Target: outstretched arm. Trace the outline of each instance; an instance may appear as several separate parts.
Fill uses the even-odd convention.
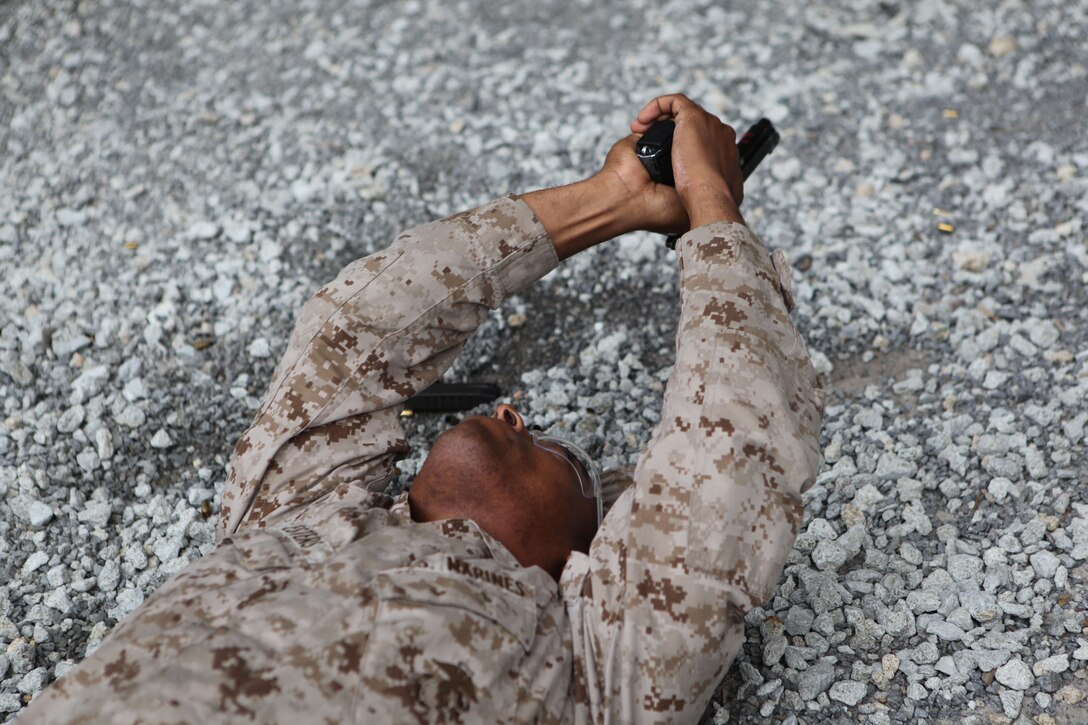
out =
[[[678,241],[681,304],[675,365],[666,389],[661,420],[635,470],[633,486],[614,504],[587,556],[575,554],[560,580],[571,618],[580,691],[591,721],[660,722],[695,720],[741,646],[744,613],[770,596],[802,522],[801,492],[814,481],[819,461],[818,435],[822,412],[818,383],[803,344],[789,317],[790,295],[783,258],[773,257],[742,222],[737,204],[741,189],[732,131],[686,99],[673,97],[643,111],[633,128],[644,131],[659,114],[677,118],[673,149],[674,175],[694,228]],[[733,153],[714,165],[712,156],[724,149]]]

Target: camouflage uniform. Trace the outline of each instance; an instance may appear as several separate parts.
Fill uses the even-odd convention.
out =
[[[539,568],[522,568],[505,547],[468,520],[412,523],[406,498],[383,494],[408,446],[397,418],[404,400],[440,377],[489,311],[557,266],[557,255],[547,234],[526,203],[511,194],[466,212],[404,232],[388,249],[354,262],[306,304],[254,423],[239,439],[221,511],[221,543],[163,585],[84,662],[40,695],[22,717],[24,722],[671,722],[697,720],[742,643],[744,613],[771,595],[802,520],[801,492],[815,479],[821,391],[803,344],[787,315],[792,303],[786,265],[741,224],[717,223],[691,231],[678,244],[683,301],[675,364],[658,427],[633,472],[611,471],[610,479],[631,483],[615,502],[587,555],[573,553],[558,584]]]

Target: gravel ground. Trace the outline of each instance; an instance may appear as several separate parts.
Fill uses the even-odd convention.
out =
[[[1088,5],[1058,0],[988,4],[935,0],[735,2],[462,2],[129,0],[0,2],[0,380],[0,716],[13,717],[38,690],[73,666],[165,578],[208,551],[230,446],[252,415],[300,304],[346,262],[385,246],[396,231],[509,192],[566,182],[593,171],[643,101],[680,88],[741,127],[766,114],[782,129],[782,143],[747,186],[746,216],[762,238],[794,259],[798,323],[833,391],[824,432],[825,471],[805,497],[806,523],[774,599],[747,617],[747,642],[705,718],[717,722],[1084,723],[1088,718],[1088,465],[1083,458],[1088,405],[1088,153],[1085,55]],[[450,378],[498,381],[534,423],[576,431],[606,463],[632,463],[653,426],[672,355],[678,297],[675,262],[658,237],[636,235],[578,257],[489,319]],[[445,419],[416,416],[406,424],[417,452],[401,466],[406,485]]]

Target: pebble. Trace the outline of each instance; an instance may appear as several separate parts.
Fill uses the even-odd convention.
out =
[[[805,607],[799,605],[790,608],[783,621],[787,632],[791,635],[796,636],[802,636],[810,631],[815,616],[811,610]]]
[[[963,639],[965,633],[959,626],[947,621],[936,620],[929,623],[927,627],[928,632],[936,635],[944,641],[959,641]]]
[[[988,43],[987,50],[990,55],[996,58],[1001,58],[1011,53],[1017,49],[1017,42],[1012,36],[996,36]]]
[[[188,229],[187,236],[193,240],[206,240],[211,239],[218,235],[219,231],[219,226],[213,222],[205,220],[201,220],[193,223]]]
[[[1062,653],[1036,661],[1032,668],[1033,674],[1037,677],[1050,673],[1059,674],[1069,669],[1069,658],[1067,654]]]
[[[28,506],[26,519],[32,528],[41,528],[51,521],[54,515],[51,507],[39,501],[31,501]]]
[[[25,694],[31,695],[35,694],[42,689],[46,681],[47,671],[45,667],[38,667],[26,673],[20,680],[17,686],[18,691]]]
[[[1008,718],[1015,718],[1019,715],[1022,705],[1024,695],[1023,692],[1012,690],[1002,690],[999,695],[1004,713]]]
[[[5,654],[10,664],[11,669],[14,674],[22,674],[30,671],[35,656],[36,648],[32,641],[24,637],[17,637],[10,642],[5,650]]]
[[[863,683],[850,680],[836,682],[830,687],[829,696],[832,699],[850,706],[856,705],[864,699],[867,693],[867,686]]]
[[[1034,678],[1031,671],[1025,663],[1019,658],[1009,660],[1005,665],[998,668],[995,673],[995,677],[999,683],[1015,690],[1023,691],[1028,689],[1034,681]]]
[[[249,347],[249,353],[252,358],[262,359],[270,357],[271,351],[268,341],[263,337],[256,337],[251,343]]]
[[[22,567],[22,573],[25,577],[49,562],[50,556],[44,552],[40,551],[35,551],[30,554],[25,561]]]
[[[1029,558],[1032,567],[1036,573],[1040,578],[1051,579],[1054,577],[1060,565],[1060,559],[1052,553],[1044,550],[1032,554]]]
[[[152,447],[158,449],[163,449],[171,447],[173,443],[172,439],[165,429],[158,429],[149,442]]]
[[[86,503],[82,511],[77,514],[77,520],[97,528],[105,527],[112,512],[110,505],[104,502],[91,501]]]
[[[822,660],[797,675],[797,690],[802,699],[806,701],[814,700],[819,694],[825,692],[835,680],[835,666],[826,660]]]
[[[62,433],[71,433],[81,426],[85,417],[85,408],[81,405],[74,405],[64,412],[57,421],[57,430]]]
[[[836,571],[843,566],[847,559],[847,553],[844,548],[835,542],[823,540],[817,543],[811,554],[811,558],[815,566],[822,571]]]
[[[97,576],[97,583],[98,589],[104,592],[111,592],[117,588],[120,578],[120,570],[117,560],[110,559],[104,563],[100,571]]]

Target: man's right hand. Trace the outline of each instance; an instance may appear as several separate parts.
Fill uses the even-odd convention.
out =
[[[734,129],[680,93],[657,97],[644,107],[631,125],[631,130],[638,134],[645,133],[656,121],[670,119],[675,123],[672,145],[672,163],[676,190],[688,215],[692,229],[717,221],[744,222],[738,209],[743,197],[743,183]]]

